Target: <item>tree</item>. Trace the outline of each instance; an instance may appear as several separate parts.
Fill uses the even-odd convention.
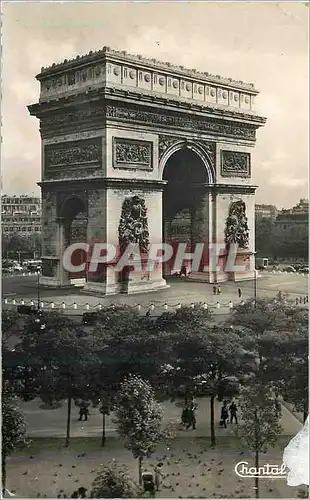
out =
[[[136,484],[130,476],[126,467],[115,462],[116,461],[111,461],[108,465],[102,466],[92,484],[91,498],[138,498],[141,494],[139,486]]]
[[[169,389],[176,394],[180,394],[182,389],[184,397],[184,404],[187,405],[193,396],[198,396],[206,395],[210,396],[211,430],[211,445],[215,446],[215,401],[217,397],[221,400],[225,397],[231,397],[238,393],[238,376],[241,369],[241,362],[244,350],[243,350],[241,337],[231,329],[224,326],[214,326],[206,317],[202,321],[194,322],[180,321],[176,330],[173,322],[166,323],[166,327],[171,328],[172,331],[165,332],[170,344],[169,356],[170,362],[163,366],[162,383],[169,384]],[[187,311],[190,315],[194,316],[194,312]]]
[[[271,332],[275,332],[284,327],[287,323],[286,308],[285,303],[281,300],[260,298],[255,300],[251,299],[242,304],[238,304],[232,311],[227,323],[239,330],[240,334],[244,339],[244,344],[259,360],[261,366],[262,358],[262,353],[260,349],[261,345],[260,342],[266,335],[270,335]]]
[[[115,411],[115,421],[119,434],[124,440],[125,447],[131,451],[135,459],[138,459],[139,467],[139,483],[141,486],[142,480],[142,469],[143,459],[150,456],[155,450],[157,445],[163,434],[161,427],[162,421],[162,410],[159,404],[155,400],[154,395],[154,391],[149,383],[138,376],[134,375],[129,375],[122,383],[118,393],[116,410]]]
[[[257,472],[259,468],[259,459],[260,453],[267,451],[268,446],[275,446],[282,430],[280,425],[281,411],[281,405],[280,407],[271,388],[267,388],[259,381],[253,379],[251,385],[245,386],[241,389],[241,403],[240,407],[241,413],[241,420],[238,424],[237,429],[237,433],[246,443],[250,450],[255,453],[255,466]],[[259,479],[258,472],[255,481],[255,496],[259,499]]]
[[[223,325],[219,325],[201,332],[205,339],[205,354],[208,366],[208,371],[203,375],[205,390],[210,397],[211,446],[215,446],[216,442],[215,431],[215,422],[214,405],[216,397],[220,401],[226,398],[230,399],[239,393],[239,381],[243,368],[243,360],[245,352],[243,346],[243,340],[233,328],[228,328]]]
[[[2,256],[6,258],[35,258],[41,255],[41,250],[42,238],[40,233],[38,233],[27,235],[21,235],[17,233],[6,235],[2,238]]]
[[[2,490],[4,495],[6,487],[6,459],[17,449],[26,445],[27,444],[26,437],[26,423],[23,414],[16,404],[15,400],[11,394],[4,390],[3,389],[2,396]]]
[[[198,329],[206,325],[206,324],[210,324],[213,318],[212,314],[209,309],[204,307],[203,303],[194,303],[193,307],[189,306],[184,306],[172,312],[166,312],[161,315],[157,319],[155,323],[155,328],[160,331],[164,331],[172,333],[177,333],[179,329],[184,327],[186,328],[190,327],[191,328]]]
[[[269,379],[283,396],[286,401],[294,404],[295,410],[303,412],[304,421],[306,420],[308,413],[308,311],[294,307],[287,307],[285,311],[287,320],[285,327],[260,339],[260,350],[262,354],[263,360],[265,380]]]
[[[306,420],[308,409],[308,314],[307,310],[289,306],[278,297],[278,300],[260,299],[256,301],[248,301],[243,305],[239,305],[234,309],[230,320],[244,337],[244,346],[255,359],[257,363],[252,363],[251,371],[266,385],[271,387],[288,401],[294,404],[297,411],[303,411]],[[250,368],[246,364],[244,368]]]
[[[30,319],[20,342],[15,351],[16,365],[14,376],[18,379],[20,388],[19,393],[23,399],[28,400],[38,396],[44,402],[50,404],[68,399],[66,447],[69,445],[72,399],[89,397],[90,377],[93,365],[98,366],[99,361],[93,351],[93,340],[91,336],[87,336],[68,318],[56,313],[46,314],[37,322],[38,318]]]
[[[273,257],[276,255],[278,255],[276,246],[277,242],[276,243],[274,239],[275,227],[275,223],[273,219],[269,217],[263,217],[255,220],[255,244],[258,254],[263,257]]]

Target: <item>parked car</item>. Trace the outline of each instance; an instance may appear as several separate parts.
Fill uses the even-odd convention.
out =
[[[299,269],[299,272],[305,274],[309,274],[309,267],[303,267]]]
[[[291,266],[288,266],[282,270],[289,273],[295,273],[297,272],[295,267]]]
[[[14,265],[13,268],[13,270],[19,272],[23,271],[23,267],[20,265]]]

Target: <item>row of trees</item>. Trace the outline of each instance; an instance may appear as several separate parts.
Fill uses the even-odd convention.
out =
[[[66,445],[69,445],[72,402],[82,400],[101,405],[103,420],[102,445],[105,441],[105,414],[114,408],[117,426],[126,443],[141,466],[143,457],[151,453],[159,439],[164,437],[161,430],[161,411],[155,400],[181,396],[187,401],[193,396],[206,395],[210,396],[211,446],[216,445],[214,405],[215,399],[229,398],[241,392],[248,406],[243,413],[254,417],[246,420],[248,427],[239,429],[243,436],[250,436],[251,447],[259,453],[277,435],[279,415],[270,409],[270,404],[275,406],[277,397],[282,395],[306,415],[308,404],[307,378],[308,362],[307,315],[305,310],[289,307],[280,301],[257,300],[235,307],[226,325],[215,325],[209,312],[199,304],[163,315],[155,321],[140,315],[128,307],[109,307],[101,312],[101,320],[98,326],[87,332],[59,313],[46,313],[41,321],[27,320],[24,325],[14,321],[14,314],[4,311],[3,327],[9,333],[3,335],[3,379],[12,392],[26,400],[38,397],[49,405],[67,399],[68,403]],[[12,352],[8,340],[15,324],[19,330],[20,342]],[[259,435],[255,422],[267,422],[270,418],[269,435]],[[46,328],[41,328],[43,320]]]
[[[38,258],[41,256],[41,252],[42,240],[41,233],[35,233],[31,234],[27,233],[24,235],[17,233],[11,234],[2,234],[2,259],[12,259],[21,260],[29,258]]]
[[[303,259],[307,261],[308,257],[308,231],[307,226],[302,224],[288,225],[287,229],[278,226],[272,218],[260,218],[256,220],[255,227],[255,239],[256,249],[259,256],[277,259]]]

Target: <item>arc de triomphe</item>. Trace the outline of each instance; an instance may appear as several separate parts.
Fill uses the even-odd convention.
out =
[[[86,271],[72,275],[62,268],[63,249],[74,242],[106,242],[121,245],[128,231],[128,219],[137,207],[144,226],[142,247],[162,241],[196,243],[234,241],[236,230],[239,235],[239,257],[247,265],[243,274],[225,272],[225,250],[220,256],[218,269],[207,272],[200,270],[191,274],[191,278],[212,282],[253,278],[255,264],[254,219],[254,202],[256,186],[251,185],[251,152],[256,140],[256,130],[265,124],[266,119],[254,114],[254,98],[258,94],[253,85],[141,57],[105,48],[43,69],[36,77],[40,83],[40,102],[29,106],[30,114],[39,118],[42,143],[42,163],[41,182],[43,209],[42,221],[43,243],[42,255],[43,267],[42,284],[65,287],[78,277],[86,279],[85,290],[106,294],[155,290],[167,286],[163,274],[170,274],[169,264],[144,275],[128,271],[126,278],[111,265],[101,267],[97,273]],[[73,257],[78,260],[84,258],[80,254]]]

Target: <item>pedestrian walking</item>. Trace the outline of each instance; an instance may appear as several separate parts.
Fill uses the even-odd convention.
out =
[[[181,422],[184,427],[186,426],[189,420],[189,409],[187,406],[183,409],[181,417]]]
[[[234,419],[236,424],[238,423],[237,418],[237,406],[234,401],[232,401],[229,408],[230,416],[230,423],[234,423],[233,422]]]
[[[217,295],[220,295],[221,293],[221,288],[219,285],[217,288]]]
[[[162,480],[164,476],[162,470],[163,463],[161,462],[159,462],[156,466],[154,470],[155,474],[155,485],[156,491],[159,491],[160,489]]]
[[[84,416],[84,421],[87,421],[88,419],[89,411],[86,405],[81,405],[79,412],[79,419],[77,420],[82,421],[83,419]]]
[[[220,425],[224,427],[225,428],[227,428],[227,420],[229,416],[227,407],[226,403],[224,403],[221,410],[221,418]]]
[[[81,421],[84,414],[84,410],[82,406],[81,406],[79,410],[79,419],[77,420]]]
[[[242,297],[242,293],[241,288],[238,288],[238,295],[240,299]]]
[[[213,295],[216,295],[217,291],[217,288],[214,284],[213,289]]]
[[[186,426],[186,430],[188,430],[191,426],[194,431],[196,428],[196,420],[195,411],[193,407],[190,407],[188,414],[188,421]]]

